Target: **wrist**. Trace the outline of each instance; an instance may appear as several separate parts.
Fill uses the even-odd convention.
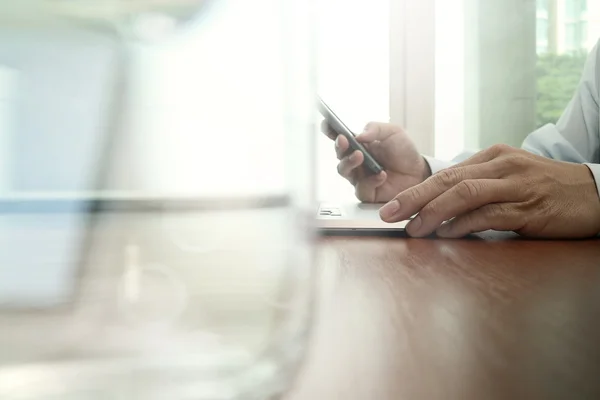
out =
[[[596,164],[586,163],[584,164],[592,178],[596,189],[596,193],[598,194],[598,200],[600,203],[600,188],[598,185],[598,183],[600,179],[600,164]]]
[[[588,194],[586,203],[590,205],[587,208],[593,213],[589,216],[596,225],[596,235],[600,234],[600,193],[598,185],[598,178],[600,178],[598,164],[587,164],[581,165],[586,169],[586,174],[589,179],[586,192]]]

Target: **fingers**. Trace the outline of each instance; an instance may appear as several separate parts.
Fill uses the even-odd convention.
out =
[[[325,119],[321,123],[321,131],[328,137],[332,140],[335,140],[338,135],[335,131],[333,131]]]
[[[363,143],[368,143],[376,141],[382,141],[390,137],[395,133],[402,132],[402,128],[394,124],[377,122],[369,122],[365,127],[362,133],[357,136],[357,140]],[[338,134],[329,125],[326,120],[323,120],[321,124],[321,131],[332,140],[336,140]]]
[[[355,184],[355,193],[357,198],[369,202],[375,202],[375,197],[376,189],[382,185],[387,180],[387,175],[385,171],[383,171],[376,175],[369,175],[362,179],[358,179]]]
[[[466,160],[449,168],[459,168],[471,165],[480,164],[496,159],[500,155],[516,150],[508,145],[501,144],[497,144],[488,148],[477,153],[470,157]]]
[[[335,140],[335,149],[337,157],[340,160],[349,155],[348,152],[349,154],[350,145],[348,139],[342,135],[339,135]]]
[[[375,190],[385,182],[388,176],[384,171],[376,175],[364,176],[360,172],[359,168],[364,161],[364,155],[359,151],[352,151],[348,139],[342,135],[337,135],[324,120],[321,125],[321,130],[329,137],[335,141],[335,147],[336,155],[340,162],[337,167],[338,173],[355,186],[357,198],[366,199],[374,198]],[[356,138],[365,143],[377,140],[384,140],[400,128],[391,124],[377,123],[369,123],[362,134]]]
[[[499,204],[490,204],[468,213],[460,216],[445,224],[439,227],[436,232],[438,236],[445,238],[457,238],[462,237],[471,233],[480,232],[491,229],[501,231],[517,231],[523,227],[525,223],[524,219],[510,203],[503,203]]]
[[[498,172],[491,163],[481,164],[459,168],[445,169],[430,177],[420,184],[406,190],[397,195],[393,200],[381,208],[380,213],[381,218],[387,222],[396,222],[408,219],[419,211],[433,200],[462,181],[480,179],[494,179],[498,177]]]
[[[337,168],[340,175],[349,180],[354,184],[353,179],[354,173],[357,168],[363,163],[364,159],[364,155],[360,151],[356,150],[346,157],[342,158]]]
[[[376,141],[382,141],[388,138],[395,133],[402,130],[401,128],[396,125],[391,124],[387,123],[375,122],[369,122],[365,127],[362,133],[357,136],[357,141],[364,143],[370,143]]]
[[[414,237],[422,237],[433,233],[443,222],[493,203],[514,202],[523,200],[523,192],[513,180],[483,179],[479,180],[464,180],[434,199],[420,210],[418,216],[407,225],[407,233]]]
[[[375,190],[386,181],[387,175],[384,171],[376,175],[365,175],[360,172],[360,168],[364,160],[364,156],[360,151],[356,150],[350,155],[343,158],[338,165],[338,173],[355,186],[356,197],[364,201],[375,201]]]

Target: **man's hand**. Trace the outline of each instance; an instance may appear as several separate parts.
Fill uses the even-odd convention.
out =
[[[362,166],[364,155],[358,150],[348,155],[349,145],[348,140],[343,136],[332,131],[324,120],[322,126],[323,132],[335,142],[335,148],[337,156],[340,161],[338,165],[338,173],[348,180],[355,188],[357,198],[362,201],[375,203],[389,201],[399,192],[422,182],[431,174],[427,163],[417,150],[402,128],[391,124],[371,122],[357,138],[383,167],[385,171],[377,175],[368,175]]]
[[[503,145],[496,145],[475,155],[467,160],[432,176],[422,183],[402,192],[380,210],[383,221],[392,222],[404,220],[418,212],[418,216],[407,225],[409,235],[417,237],[429,235],[435,231],[440,237],[461,237],[467,234],[491,229],[506,231],[511,230],[526,236],[549,238],[582,238],[597,235],[600,231],[600,200],[591,171],[584,165],[557,161],[537,156],[522,150]]]

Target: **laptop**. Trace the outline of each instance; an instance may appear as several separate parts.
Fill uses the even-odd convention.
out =
[[[317,229],[320,233],[328,235],[386,235],[403,234],[406,226],[410,220],[403,221],[395,223],[389,223],[382,221],[379,215],[379,210],[384,204],[363,203],[357,202],[340,203],[336,202],[323,202],[319,204],[316,220]]]

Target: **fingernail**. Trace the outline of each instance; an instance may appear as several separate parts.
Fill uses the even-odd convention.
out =
[[[385,219],[389,219],[393,217],[400,209],[400,205],[398,201],[394,199],[383,206],[380,210],[380,217],[385,220]]]
[[[422,223],[420,216],[417,216],[407,225],[407,229],[411,229],[410,230],[413,234],[417,234],[420,227],[421,227]]]
[[[352,153],[349,157],[349,161],[353,162],[356,161],[356,157],[357,157],[356,153]]]

